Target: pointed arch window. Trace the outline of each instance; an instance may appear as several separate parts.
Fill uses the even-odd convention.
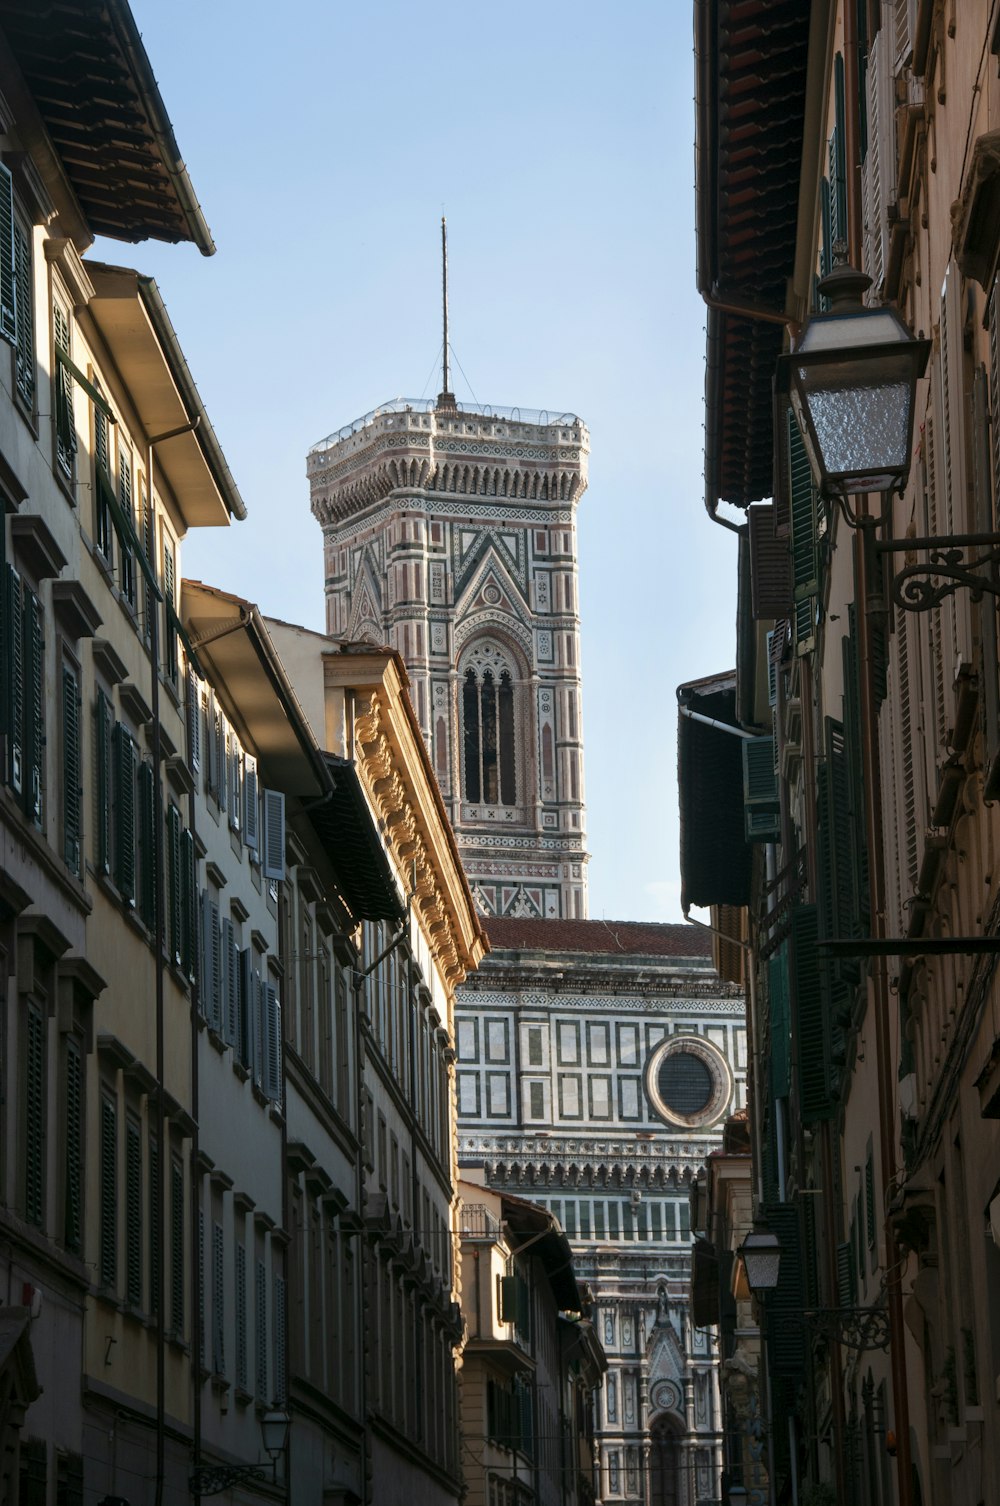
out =
[[[517,799],[514,673],[506,657],[493,643],[480,643],[468,654],[462,679],[463,776],[464,798],[471,803],[513,807]]]

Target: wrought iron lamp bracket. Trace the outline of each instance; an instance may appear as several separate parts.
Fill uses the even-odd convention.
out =
[[[266,1467],[258,1465],[232,1466],[202,1466],[193,1472],[189,1481],[190,1490],[196,1498],[219,1494],[237,1484],[250,1481],[267,1481],[272,1478],[273,1466],[270,1473]]]
[[[929,557],[926,561],[908,565],[894,575],[891,584],[892,600],[903,610],[914,612],[931,610],[960,590],[969,589],[972,601],[979,602],[986,593],[1000,598],[1000,534],[985,533],[908,538],[874,542],[876,555],[907,553],[926,553]],[[965,550],[973,551],[973,558],[965,559]]]
[[[888,1310],[883,1306],[866,1307],[826,1308],[806,1311],[804,1315],[809,1326],[824,1337],[850,1348],[860,1350],[878,1349],[887,1350],[890,1342]]]

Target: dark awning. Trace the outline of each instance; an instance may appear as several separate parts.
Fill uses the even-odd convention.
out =
[[[743,905],[749,904],[752,851],[745,838],[741,738],[679,712],[678,769],[682,906]],[[678,704],[728,726],[736,726],[736,676],[731,672],[678,687]]]
[[[324,847],[337,876],[345,903],[356,920],[400,920],[404,913],[392,867],[381,841],[373,812],[369,806],[354,765],[339,756],[327,753],[325,759],[335,785],[332,795],[309,811],[311,822]]]
[[[171,242],[193,241],[206,256],[215,249],[182,158],[144,46],[126,0],[0,0],[0,32],[29,90],[37,116],[15,99],[18,129],[29,149],[43,161],[43,175],[60,174],[91,232],[131,242],[152,238]]]
[[[709,304],[706,386],[706,499],[712,512],[720,499],[740,506],[772,495],[771,384],[775,359],[781,348],[796,254],[805,131],[810,28],[823,4],[806,0],[696,0],[696,200],[699,290]]]

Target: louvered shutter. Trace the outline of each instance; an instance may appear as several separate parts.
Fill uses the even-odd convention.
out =
[[[287,1399],[286,1311],[286,1284],[282,1275],[276,1274],[274,1278],[273,1312],[274,1344],[274,1381],[272,1403],[281,1407]]]
[[[820,972],[821,964],[818,949],[818,910],[815,904],[793,906],[791,918],[792,997],[795,1015],[795,1034],[798,1075],[799,1110],[803,1121],[808,1124],[831,1118],[833,1111],[831,1087],[830,1032],[823,996]]]
[[[855,845],[857,838],[850,797],[849,774],[843,727],[831,718],[826,718],[826,756],[818,771],[818,837],[820,912],[820,934],[825,939],[848,939],[860,935],[856,901],[855,876]],[[857,959],[838,959],[825,967],[835,969],[838,976],[857,976]]]
[[[181,966],[183,954],[183,907],[183,892],[181,870],[181,822],[180,813],[176,806],[171,803],[167,815],[168,902],[169,908],[169,949],[174,966]]]
[[[252,975],[251,1014],[252,1048],[252,1067],[254,1084],[263,1089],[264,1079],[264,1060],[266,1033],[264,1015],[266,999],[263,980],[259,971],[255,968]]]
[[[247,1266],[245,1244],[237,1242],[236,1246],[235,1259],[235,1291],[236,1347],[235,1352],[236,1374],[235,1378],[237,1387],[245,1392],[248,1386],[247,1319]]]
[[[13,182],[10,169],[0,163],[0,337],[16,346],[17,342],[17,321],[15,281]]]
[[[229,734],[227,725],[221,711],[217,711],[216,720],[218,743],[218,753],[216,794],[220,810],[227,810],[229,775]]]
[[[748,511],[748,536],[750,559],[752,616],[756,620],[773,620],[786,614],[791,605],[791,568],[787,538],[777,536],[775,529],[775,509],[773,504],[751,506]]]
[[[267,1289],[267,1271],[263,1260],[256,1263],[255,1301],[256,1353],[255,1382],[257,1401],[262,1404],[268,1402],[268,1356]]]
[[[137,749],[133,739],[125,726],[118,722],[115,726],[113,736],[114,758],[115,876],[115,883],[123,899],[134,907],[136,892],[135,848],[136,844],[135,819],[135,773]]]
[[[285,798],[283,792],[267,789],[264,793],[263,872],[265,878],[279,882],[283,881],[285,876],[284,856],[285,852]]]
[[[787,942],[783,942],[768,963],[768,977],[771,1078],[772,1095],[776,1098],[787,1098],[790,1090],[790,1033],[788,955]]]
[[[773,1375],[794,1379],[800,1377],[804,1369],[805,1335],[802,1313],[806,1304],[798,1210],[794,1203],[777,1203],[765,1205],[765,1218],[768,1228],[778,1237],[782,1251],[777,1285],[767,1296],[767,1324],[768,1358]]]
[[[819,563],[817,543],[817,497],[806,450],[797,422],[790,408],[787,412],[788,484],[790,507],[792,581],[794,605],[795,639],[798,652],[804,652],[813,646],[819,586]]]
[[[252,1064],[252,1025],[254,994],[254,976],[251,951],[248,947],[239,952],[239,1000],[236,1051],[237,1057],[243,1067],[250,1070]]]
[[[216,967],[218,956],[218,942],[217,907],[209,890],[203,890],[201,898],[201,922],[200,926],[201,956],[199,983],[199,998],[200,1014],[216,1029],[215,1005],[218,994],[218,981]]]
[[[98,872],[109,875],[111,867],[111,703],[99,687],[96,698],[95,725],[96,840]]]
[[[851,826],[851,849],[853,860],[854,911],[858,935],[867,935],[870,927],[869,870],[866,831],[866,798],[863,769],[859,665],[855,607],[853,603],[848,608],[849,629],[842,642],[844,696],[844,748],[847,762],[848,798]],[[848,970],[858,965],[846,959]]]
[[[125,1199],[126,1283],[126,1299],[132,1307],[140,1308],[142,1301],[142,1159],[140,1126],[130,1118],[126,1120],[125,1149],[125,1170],[126,1176]]]
[[[258,813],[259,799],[256,759],[248,755],[245,761],[244,784],[244,805],[243,836],[246,847],[256,854],[258,846],[258,831],[259,817]]]
[[[197,1287],[197,1307],[198,1349],[199,1363],[204,1369],[206,1361],[206,1271],[205,1248],[205,1217],[203,1209],[199,1207],[197,1211]]]
[[[79,876],[81,869],[81,812],[82,800],[81,777],[80,714],[79,683],[76,672],[67,665],[62,666],[62,727],[63,741],[62,754],[63,848],[64,861],[71,872]]]
[[[159,1265],[162,1255],[163,1221],[163,1195],[162,1174],[159,1150],[159,1142],[155,1134],[150,1132],[148,1137],[149,1217],[148,1269],[149,1311],[155,1316],[159,1310],[159,1293],[160,1271]]]
[[[775,841],[779,834],[779,803],[777,781],[774,766],[774,739],[767,737],[742,739],[743,784],[746,836],[749,841]]]
[[[222,963],[224,971],[224,985],[222,998],[224,1039],[228,1045],[235,1047],[238,1040],[239,1028],[239,953],[232,921],[228,916],[222,919]]]
[[[242,752],[234,733],[230,742],[227,767],[229,771],[229,808],[230,826],[233,831],[240,832],[241,826],[243,799],[242,776]]]
[[[40,1010],[29,1003],[26,1013],[24,1128],[25,1138],[25,1219],[38,1227],[44,1223],[45,1151],[45,1020]]]
[[[877,1238],[874,1159],[873,1150],[869,1144],[866,1158],[864,1191],[865,1197],[865,1212],[866,1240],[869,1249],[874,1250],[876,1246]]]
[[[177,669],[177,638],[175,620],[176,605],[175,600],[175,565],[173,549],[170,543],[164,540],[163,547],[164,634],[163,638],[164,656],[164,671],[167,677],[172,683],[176,683]]]
[[[102,1096],[100,1119],[100,1216],[99,1239],[99,1278],[101,1287],[110,1292],[115,1290],[117,1282],[117,1222],[118,1200],[117,1163],[117,1107],[107,1096]]]
[[[24,808],[30,819],[38,825],[42,819],[42,794],[44,759],[44,649],[42,608],[37,596],[25,587],[22,592],[23,604],[24,702],[23,744],[24,748]]]
[[[202,720],[200,684],[189,664],[187,672],[187,704],[188,758],[191,771],[196,773],[200,770],[201,754],[201,730]]]
[[[196,853],[193,835],[190,830],[185,828],[180,839],[181,899],[181,967],[186,977],[193,982],[196,976],[198,955],[198,923]]]
[[[65,1063],[65,1171],[64,1239],[67,1250],[77,1254],[81,1252],[83,1235],[83,1139],[84,1117],[83,1090],[83,1067],[80,1047],[75,1039],[67,1036]]]
[[[53,304],[53,328],[54,342],[57,354],[56,367],[53,377],[55,396],[56,456],[59,467],[68,478],[72,476],[74,459],[77,449],[77,440],[73,404],[73,379],[68,367],[57,358],[60,350],[69,357],[70,351],[70,329],[68,317],[59,304]]]
[[[171,1164],[170,1199],[171,1223],[170,1267],[171,1327],[173,1335],[179,1339],[184,1336],[185,1314],[184,1248],[185,1205],[183,1166],[177,1159],[172,1159]]]
[[[13,234],[14,244],[14,273],[17,325],[15,369],[15,381],[17,392],[30,413],[34,410],[36,375],[34,340],[33,287],[31,256],[31,243],[29,237],[15,221]]]
[[[853,1245],[851,1241],[838,1243],[836,1252],[837,1260],[838,1300],[840,1308],[849,1309],[855,1305],[856,1295]]]
[[[157,919],[157,892],[159,877],[155,807],[155,777],[152,764],[144,760],[139,766],[137,778],[138,808],[138,832],[140,875],[139,896],[140,914],[144,924],[151,930],[155,928]]]
[[[220,1223],[214,1222],[212,1234],[212,1370],[217,1375],[225,1375],[225,1361],[224,1254],[224,1230]]]
[[[123,529],[116,523],[116,528],[119,534],[121,592],[127,603],[134,609],[136,602],[136,563],[129,529],[134,529],[134,516],[132,482],[132,454],[124,443],[119,443],[119,486],[118,497],[121,513],[129,526]]]
[[[13,790],[20,795],[24,787],[24,646],[21,577],[12,566],[6,566],[5,573],[3,605],[4,617],[4,646],[6,685],[5,707],[9,746],[8,769],[7,777]]]
[[[272,1100],[280,1102],[281,1096],[282,1061],[281,1056],[281,1008],[276,988],[271,983],[266,983],[266,1040],[267,1046],[265,1091]]]

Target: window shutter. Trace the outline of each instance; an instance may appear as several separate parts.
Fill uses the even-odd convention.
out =
[[[40,1009],[29,1004],[26,1015],[24,1124],[25,1128],[25,1217],[28,1222],[40,1227],[44,1220],[45,1116],[45,1021]]]
[[[212,1369],[216,1375],[225,1375],[224,1337],[225,1333],[224,1288],[224,1230],[220,1223],[214,1222],[212,1234]]]
[[[184,1246],[184,1183],[183,1168],[180,1160],[172,1159],[171,1164],[170,1200],[171,1204],[170,1290],[171,1300],[171,1330],[177,1338],[183,1338],[185,1319]]]
[[[25,777],[24,799],[26,814],[37,824],[42,820],[42,792],[44,753],[44,650],[42,609],[39,600],[32,591],[23,588],[24,712],[23,738]]]
[[[805,1336],[802,1315],[806,1305],[802,1266],[801,1241],[797,1206],[791,1202],[765,1205],[765,1218],[768,1226],[778,1237],[782,1251],[777,1287],[768,1295],[768,1353],[773,1375],[794,1379],[802,1374],[804,1363]]]
[[[77,449],[77,440],[73,404],[73,378],[66,364],[58,359],[57,353],[56,368],[54,375],[55,402],[56,452],[57,464],[66,476],[72,476],[74,459]],[[70,329],[68,316],[59,304],[53,304],[53,332],[56,351],[63,351],[65,355],[70,356]]]
[[[13,234],[14,244],[14,276],[17,322],[15,376],[17,392],[29,411],[34,411],[36,376],[32,290],[32,264],[30,239],[15,221]]]
[[[206,1291],[205,1232],[205,1218],[203,1209],[199,1207],[197,1213],[197,1301],[198,1353],[199,1363],[203,1369],[206,1361]]]
[[[217,1017],[217,1007],[219,983],[217,966],[219,954],[218,937],[218,907],[213,900],[210,891],[204,890],[201,897],[201,957],[199,999],[200,1013],[214,1028],[218,1028]]]
[[[161,1255],[163,1232],[162,1204],[163,1194],[162,1177],[158,1138],[151,1132],[148,1138],[149,1213],[149,1268],[148,1272],[149,1292],[149,1312],[155,1316],[159,1309],[159,1263]]]
[[[235,1265],[236,1371],[236,1386],[245,1392],[248,1386],[247,1319],[247,1286],[246,1249],[244,1244],[238,1242],[236,1246]]]
[[[244,784],[244,809],[243,832],[245,844],[255,854],[258,847],[258,809],[259,801],[256,759],[248,755],[245,761]]]
[[[865,1219],[867,1244],[870,1250],[875,1248],[877,1237],[874,1160],[873,1151],[870,1146],[867,1152],[865,1167]]]
[[[63,815],[63,852],[66,865],[73,874],[79,875],[81,870],[81,769],[79,685],[76,672],[67,665],[62,666],[62,726],[63,738],[62,781]]]
[[[237,1058],[244,1067],[248,1069],[252,1066],[252,1029],[254,974],[252,964],[252,955],[250,949],[246,948],[239,953],[239,999],[236,1050]]]
[[[103,690],[97,689],[95,723],[96,809],[97,866],[100,873],[109,875],[111,866],[110,839],[111,787],[111,705]]]
[[[255,1382],[257,1401],[265,1404],[269,1399],[267,1395],[268,1371],[267,1340],[268,1329],[267,1318],[267,1271],[263,1260],[256,1263],[256,1355]]]
[[[126,1185],[125,1189],[126,1285],[126,1300],[137,1309],[142,1304],[142,1159],[140,1126],[130,1118],[126,1120],[125,1157]]]
[[[239,955],[233,922],[228,916],[222,919],[222,965],[224,972],[224,979],[222,995],[223,1033],[226,1044],[235,1047],[238,1038],[239,1020]]]
[[[772,1094],[777,1098],[786,1098],[790,1090],[790,1027],[788,961],[788,947],[785,941],[770,959],[768,965],[768,985],[770,1008],[770,1045]]]
[[[234,733],[230,739],[227,761],[229,788],[229,814],[231,830],[240,832],[243,800],[242,781],[242,752]]]
[[[855,876],[855,815],[851,807],[849,772],[843,726],[831,718],[826,718],[826,757],[818,772],[820,934],[825,939],[846,939],[860,935]],[[856,979],[858,972],[857,959],[838,959],[830,965],[839,977],[848,975]]]
[[[187,978],[194,982],[197,970],[198,946],[198,920],[197,895],[196,855],[193,835],[190,830],[185,828],[180,838],[181,922],[181,968]]]
[[[110,1098],[102,1095],[100,1123],[100,1217],[99,1240],[99,1285],[112,1292],[117,1286],[117,1221],[118,1199],[117,1172],[117,1107]]]
[[[743,781],[746,837],[748,841],[776,841],[780,833],[778,789],[774,766],[774,739],[769,737],[742,739]]]
[[[252,975],[251,1013],[253,1081],[261,1089],[264,1083],[265,1026],[264,1015],[266,999],[264,985],[260,972],[255,969]]]
[[[829,1021],[824,1006],[818,947],[818,910],[815,904],[794,906],[792,912],[792,992],[795,1015],[799,1100],[799,1110],[804,1123],[810,1123],[830,1118],[833,1112],[830,1075],[831,1071]]]
[[[177,636],[175,622],[176,605],[175,600],[175,565],[173,547],[164,539],[163,549],[164,639],[164,672],[169,680],[175,683],[177,674]]]
[[[159,878],[155,810],[155,777],[152,764],[144,759],[139,766],[137,779],[138,793],[138,824],[140,875],[140,914],[144,924],[151,930],[156,927],[157,889]]]
[[[171,803],[167,816],[168,897],[169,911],[169,949],[174,966],[180,966],[183,958],[182,919],[183,890],[181,872],[181,822],[180,813],[176,806]]]
[[[15,282],[13,183],[10,170],[0,163],[0,337],[16,346],[17,341],[17,322]]]
[[[67,1249],[74,1253],[81,1252],[83,1229],[83,1066],[80,1048],[76,1040],[68,1036],[66,1044],[65,1167],[64,1241]]]
[[[216,712],[216,723],[218,743],[217,756],[217,775],[216,792],[220,810],[227,810],[229,777],[229,739],[228,728],[220,710]]]
[[[5,701],[5,713],[9,741],[8,778],[12,789],[19,794],[23,791],[24,773],[23,725],[24,721],[24,646],[22,603],[22,585],[20,575],[12,566],[7,566],[5,572],[3,607],[4,613],[4,643],[6,688]]]
[[[282,882],[285,876],[284,860],[285,846],[285,798],[283,792],[267,789],[264,793],[263,872],[266,879]]]
[[[852,1241],[851,1240],[837,1244],[837,1261],[838,1301],[841,1308],[852,1308],[856,1301],[855,1276]]]
[[[276,1274],[274,1278],[273,1310],[274,1318],[274,1382],[272,1402],[276,1405],[283,1405],[287,1398],[286,1335],[286,1283],[281,1275]]]
[[[187,720],[189,765],[192,771],[196,773],[200,770],[201,754],[201,728],[202,720],[200,684],[189,664],[187,672]]]
[[[266,1001],[266,1076],[265,1091],[272,1100],[280,1101],[282,1069],[281,1054],[281,1008],[276,988],[271,983],[265,983]]]
[[[134,907],[136,894],[135,835],[135,775],[137,748],[126,727],[118,722],[114,729],[114,790],[115,840],[115,883],[123,899]]]
[[[517,1316],[517,1278],[513,1275],[505,1275],[500,1278],[500,1321],[506,1323],[515,1323]]]
[[[751,607],[753,620],[774,620],[786,614],[790,607],[792,598],[790,557],[787,538],[778,536],[775,531],[775,504],[752,505],[747,512],[751,581]]]

